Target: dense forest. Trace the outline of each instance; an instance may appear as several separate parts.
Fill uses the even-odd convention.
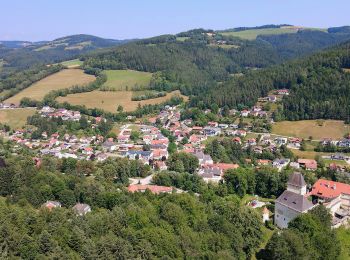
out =
[[[234,78],[199,96],[192,100],[194,106],[201,101],[209,105],[216,103],[220,106],[227,105],[231,107],[238,107],[241,105],[253,106],[259,97],[268,96],[268,92],[274,89],[286,88],[291,90],[291,94],[282,100],[283,108],[275,113],[275,119],[279,120],[283,119],[294,120],[322,118],[327,118],[348,120],[350,109],[350,74],[344,68],[350,68],[350,41],[329,50],[315,54],[310,57],[290,62],[277,66],[258,71],[252,71],[241,77]]]

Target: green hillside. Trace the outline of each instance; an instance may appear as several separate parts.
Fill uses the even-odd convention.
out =
[[[293,33],[297,33],[300,29],[295,27],[291,26],[290,27],[274,28],[254,29],[240,31],[230,32],[222,32],[223,35],[237,37],[248,40],[254,40],[260,35],[271,35],[280,34]]]

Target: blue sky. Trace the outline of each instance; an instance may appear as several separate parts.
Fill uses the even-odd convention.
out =
[[[132,38],[140,38],[169,33],[175,33],[194,28],[222,29],[243,26],[253,26],[267,24],[279,24],[284,23],[314,27],[328,27],[346,25],[350,25],[350,0],[246,0],[176,0],[172,1],[166,0],[72,0],[5,0],[0,2],[0,40],[50,40],[63,36],[80,33],[84,33],[109,38],[121,39]]]

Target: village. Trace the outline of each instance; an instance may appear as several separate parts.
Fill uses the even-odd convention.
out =
[[[149,166],[156,172],[168,169],[167,161],[171,153],[177,152],[194,155],[198,160],[199,164],[195,173],[208,183],[221,183],[226,170],[240,168],[240,163],[225,163],[214,160],[210,154],[206,153],[206,144],[214,139],[228,138],[242,150],[248,150],[257,156],[255,160],[245,159],[246,166],[258,168],[268,166],[275,168],[279,172],[288,167],[295,170],[288,181],[287,189],[276,201],[274,220],[275,224],[281,228],[287,227],[289,222],[300,214],[306,212],[322,202],[331,212],[333,216],[333,226],[337,227],[346,223],[350,216],[350,185],[326,180],[320,179],[311,187],[306,184],[302,175],[297,171],[316,171],[319,166],[315,159],[306,159],[298,158],[294,162],[289,158],[281,158],[269,159],[260,157],[264,152],[276,153],[283,147],[290,149],[301,149],[303,139],[294,137],[276,136],[269,133],[261,133],[256,137],[252,137],[252,128],[248,125],[228,124],[210,121],[204,126],[195,125],[192,119],[181,119],[182,109],[178,106],[167,106],[156,116],[148,119],[148,123],[142,123],[129,116],[125,119],[129,122],[119,126],[118,134],[113,137],[105,137],[101,135],[79,136],[67,133],[63,134],[55,133],[49,135],[45,132],[41,133],[40,138],[30,138],[31,130],[19,129],[8,132],[2,130],[1,135],[19,146],[26,147],[36,153],[35,162],[40,165],[42,156],[53,156],[59,158],[69,158],[102,162],[110,158],[127,158],[131,160],[138,160],[144,164]],[[130,179],[129,192],[142,192],[149,190],[154,194],[178,192],[184,191],[171,187],[159,186],[152,184],[152,175],[143,179]],[[41,118],[78,122],[82,117],[81,112],[44,106],[37,111]],[[264,118],[271,121],[267,112],[259,106],[255,106],[249,110],[231,111],[229,113],[243,118],[248,117]],[[319,143],[323,146],[350,147],[350,137],[339,140],[324,139]],[[255,207],[263,207],[263,220],[267,221],[272,213],[265,207],[265,203],[255,200],[248,205]],[[79,215],[83,215],[91,211],[90,205],[78,204],[72,209]],[[349,157],[338,153],[325,157],[332,160],[349,162]],[[90,128],[96,128],[99,123],[107,120],[101,117],[89,117]],[[333,163],[329,165],[330,169],[348,174],[346,168]],[[58,201],[48,201],[43,205],[49,209],[62,206]],[[10,104],[1,104],[1,109],[11,109],[15,107]],[[279,95],[288,95],[288,91],[280,90]],[[275,98],[267,97],[268,102],[275,102]]]

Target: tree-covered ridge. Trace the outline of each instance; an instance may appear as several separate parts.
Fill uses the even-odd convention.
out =
[[[16,46],[16,42],[5,42],[2,46],[0,43],[0,59],[4,60],[5,64],[1,72],[4,75],[11,72],[20,70],[27,69],[33,66],[51,64],[78,57],[80,55],[96,49],[109,47],[119,45],[127,42],[129,40],[118,40],[106,39],[90,35],[78,34],[80,35],[72,35],[56,39],[52,41],[36,42],[19,42]]]
[[[346,31],[346,27],[342,30],[340,26],[339,28],[330,28],[327,32],[319,30],[309,30],[307,29],[298,31],[297,33],[289,34],[267,35],[261,35],[256,38],[258,39],[267,42],[272,45],[282,60],[305,56],[316,51],[332,46],[350,39],[350,31]]]
[[[209,46],[207,36],[200,34],[196,34],[184,42],[176,41],[176,37],[169,35],[162,36],[127,44],[111,50],[103,51],[85,57],[85,66],[103,69],[131,69],[152,72],[162,71],[164,75],[169,81],[184,84],[187,88],[182,90],[186,94],[195,94],[201,92],[202,89],[214,86],[216,81],[223,81],[228,79],[230,73],[240,72],[245,67],[265,67],[277,62],[277,57],[267,45],[252,43],[236,40],[236,44],[239,44],[239,48],[224,49],[222,48]]]
[[[258,71],[252,71],[241,77],[235,77],[214,89],[200,95],[191,101],[193,106],[202,101],[209,106],[214,103],[220,106],[239,107],[242,105],[253,106],[256,102],[258,98],[268,95],[269,91],[276,89],[286,88],[291,90],[291,94],[282,100],[283,108],[275,113],[275,119],[285,119],[294,120],[324,118],[341,119],[348,120],[350,101],[350,74],[342,69],[350,67],[350,43],[348,42],[339,46],[303,59],[286,63],[281,65]]]

